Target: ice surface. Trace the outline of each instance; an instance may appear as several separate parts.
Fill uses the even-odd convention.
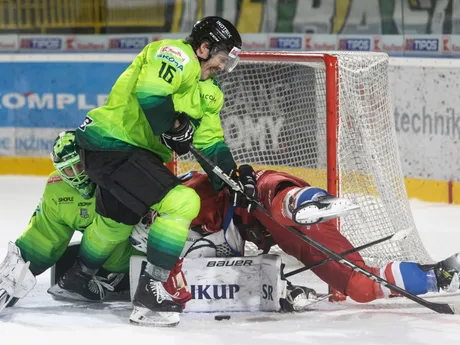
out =
[[[13,308],[8,308],[0,317],[0,344],[10,345],[19,344],[49,345],[86,344],[174,344],[192,345],[219,344],[246,345],[312,344],[357,345],[380,344],[385,345],[442,344],[460,340],[460,316],[440,315],[404,299],[383,300],[367,304],[358,304],[353,302],[335,303],[322,302],[316,305],[316,310],[300,314],[254,313],[233,313],[229,321],[214,321],[214,314],[183,314],[180,325],[172,329],[144,328],[130,325],[128,321],[130,310],[129,305],[121,303],[109,306],[99,305],[75,305],[54,301],[46,292],[50,274],[46,272],[39,277],[36,288]],[[8,241],[13,240],[23,231],[41,196],[46,179],[42,177],[4,177],[0,178],[0,262],[5,255]],[[426,203],[414,200],[411,204],[417,227],[426,246],[433,258],[439,260],[460,250],[460,206]],[[315,288],[321,292],[326,292],[326,286],[310,274],[296,275],[293,283],[301,283]],[[442,295],[433,297],[433,301],[460,301],[460,295],[447,297]]]

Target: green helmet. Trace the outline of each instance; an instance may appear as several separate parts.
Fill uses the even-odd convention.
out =
[[[74,188],[76,188],[86,200],[93,196],[95,188],[94,184],[90,180],[82,164],[76,143],[75,135],[75,131],[64,131],[59,134],[54,143],[52,152],[51,153],[51,157],[53,164],[59,175],[62,179]]]

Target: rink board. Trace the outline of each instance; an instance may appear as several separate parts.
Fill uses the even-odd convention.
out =
[[[89,110],[104,103],[115,80],[133,59],[134,54],[89,54],[5,54],[0,56],[0,71],[3,77],[0,87],[0,174],[15,174],[46,175],[53,169],[47,158],[56,135],[62,130],[78,127]],[[460,161],[456,158],[460,141],[460,119],[456,111],[455,99],[460,92],[453,80],[460,80],[460,62],[455,60],[417,59],[390,59],[390,89],[394,90],[395,122],[408,197],[427,201],[460,203]],[[310,183],[320,186],[324,182],[311,179]],[[437,85],[438,90],[432,90],[430,85]]]

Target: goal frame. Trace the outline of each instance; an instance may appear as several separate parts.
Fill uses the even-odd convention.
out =
[[[247,52],[239,54],[241,61],[253,62],[288,62],[300,64],[305,63],[320,63],[324,65],[325,69],[326,101],[326,155],[327,159],[326,166],[327,190],[329,194],[338,196],[340,191],[339,178],[339,172],[337,164],[338,131],[339,125],[339,78],[338,57],[325,53],[316,53],[300,52],[296,53],[288,52]],[[329,300],[334,302],[345,300],[346,296],[329,286],[328,288],[331,295]],[[340,221],[338,217],[335,221],[337,229],[340,232]]]
[[[304,63],[320,63],[325,66],[326,84],[326,124],[327,140],[326,144],[327,152],[327,189],[330,194],[335,195],[339,195],[339,173],[337,165],[337,144],[338,142],[337,131],[339,127],[339,86],[338,88],[339,80],[338,57],[326,53],[292,52],[244,52],[239,55],[241,61],[254,62],[288,62],[301,64]]]
[[[309,63],[320,63],[325,66],[326,84],[326,124],[327,140],[326,145],[327,155],[326,171],[327,181],[327,191],[333,195],[338,195],[340,191],[339,180],[339,173],[337,165],[337,150],[338,138],[337,131],[339,127],[339,86],[338,88],[339,80],[338,57],[326,53],[292,52],[241,52],[239,55],[240,61],[247,62],[274,62]],[[177,157],[174,153],[172,161],[166,165],[173,173],[177,175]]]

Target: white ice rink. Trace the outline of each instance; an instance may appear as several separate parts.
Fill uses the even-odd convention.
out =
[[[96,344],[171,345],[175,344],[188,345],[224,344],[239,345],[322,344],[340,345],[345,344],[360,345],[379,344],[383,345],[442,344],[451,345],[460,341],[460,316],[440,315],[404,299],[395,299],[366,304],[358,304],[351,302],[317,304],[316,310],[300,314],[280,314],[274,313],[252,314],[233,314],[230,321],[214,321],[214,314],[183,314],[180,325],[171,329],[145,328],[130,325],[128,321],[130,310],[125,303],[109,309],[95,305],[74,307],[69,304],[57,303],[45,292],[48,287],[49,272],[39,277],[35,290],[13,308],[9,308],[0,317],[0,345],[26,344],[41,345]],[[8,241],[14,241],[24,229],[41,195],[46,179],[42,177],[0,177],[0,262],[4,258]],[[460,206],[432,204],[411,200],[411,205],[418,229],[428,250],[434,259],[442,259],[460,250]],[[325,291],[325,286],[309,275],[304,275],[293,281]],[[446,296],[432,297],[432,301],[446,301]],[[460,301],[460,295],[449,297],[450,301]]]

